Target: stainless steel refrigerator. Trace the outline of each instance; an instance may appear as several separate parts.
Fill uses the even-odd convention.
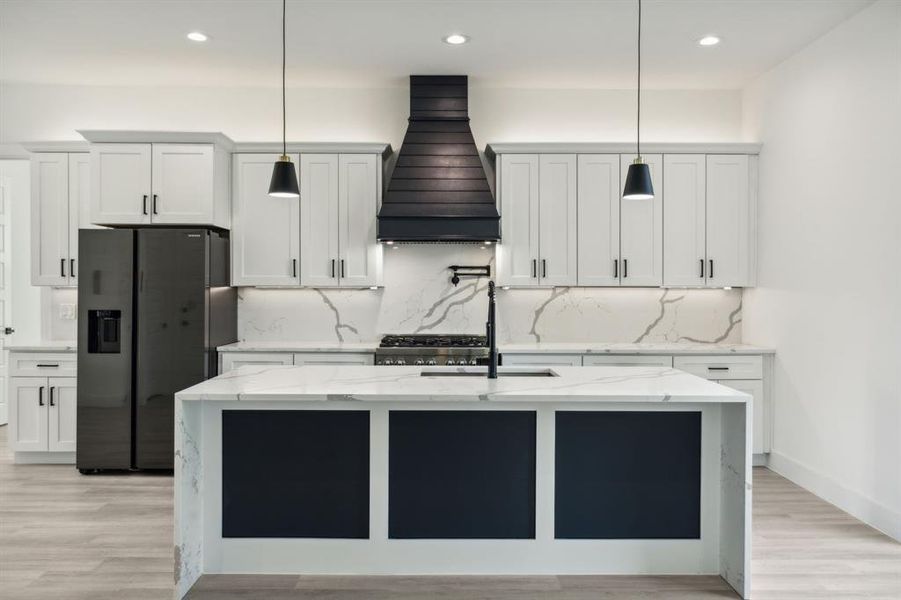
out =
[[[173,469],[174,454],[174,393],[217,374],[217,346],[236,341],[237,315],[237,293],[229,284],[229,250],[227,233],[206,229],[124,229],[89,229],[79,231],[78,343],[77,466],[82,473],[107,469]]]

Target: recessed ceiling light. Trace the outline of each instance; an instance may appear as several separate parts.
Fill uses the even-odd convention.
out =
[[[465,35],[461,34],[452,34],[444,37],[444,42],[451,45],[459,45],[467,43],[469,41],[469,37]]]
[[[187,34],[188,39],[195,42],[204,42],[208,40],[208,36],[201,32],[197,31],[193,31]]]
[[[707,35],[698,40],[698,44],[702,46],[713,46],[719,44],[721,40],[718,36],[712,35]]]

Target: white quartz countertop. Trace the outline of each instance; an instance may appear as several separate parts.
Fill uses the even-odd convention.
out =
[[[685,355],[712,354],[774,354],[776,349],[744,344],[649,343],[604,343],[582,342],[527,342],[525,343],[499,343],[499,352],[510,354],[546,353],[569,354],[662,354]],[[307,342],[273,341],[250,342],[244,341],[218,347],[219,352],[373,352],[379,347],[379,342]]]
[[[72,353],[77,351],[77,346],[75,341],[39,341],[27,343],[13,343],[6,345],[6,349],[13,352],[57,352]]]
[[[331,342],[325,341],[321,342],[279,341],[241,341],[217,347],[218,352],[344,352],[348,353],[365,352],[374,352],[379,345],[379,342]]]
[[[178,400],[242,401],[372,401],[376,402],[473,401],[642,402],[697,403],[748,402],[752,396],[678,370],[660,367],[554,367],[548,370],[558,375],[551,377],[500,377],[492,381],[483,376],[423,376],[422,373],[485,372],[485,367],[309,366],[249,365],[221,375],[177,393]],[[500,367],[499,373],[535,371],[527,367]]]

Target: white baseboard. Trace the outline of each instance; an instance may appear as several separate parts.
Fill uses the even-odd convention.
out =
[[[901,542],[901,514],[858,492],[848,489],[833,479],[801,463],[778,452],[774,451],[769,454],[768,468],[788,479],[865,523],[884,533],[895,540]]]
[[[76,460],[75,452],[14,452],[14,464],[69,464],[74,465]]]

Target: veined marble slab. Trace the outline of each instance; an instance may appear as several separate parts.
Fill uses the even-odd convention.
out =
[[[317,401],[340,400],[403,402],[442,401],[525,401],[534,400],[624,402],[744,403],[751,401],[751,396],[679,370],[661,367],[559,367],[537,369],[526,367],[501,367],[499,379],[491,380],[481,376],[423,376],[422,373],[485,373],[485,367],[311,366],[249,365],[224,374],[177,393],[177,399],[183,401],[209,400],[220,401]],[[556,376],[543,377],[503,376],[503,372],[552,371]]]
[[[6,349],[13,352],[51,352],[55,353],[60,352],[77,352],[77,345],[75,341],[39,341],[30,343],[18,343],[7,345]]]
[[[326,352],[349,353],[359,353],[374,352],[379,345],[379,341],[369,342],[344,342],[326,341],[316,342],[294,341],[241,341],[217,347],[218,352]]]

